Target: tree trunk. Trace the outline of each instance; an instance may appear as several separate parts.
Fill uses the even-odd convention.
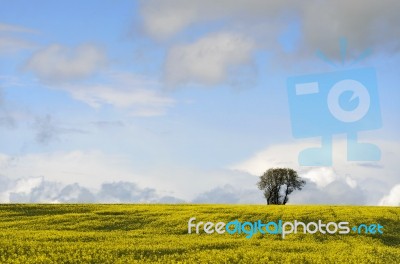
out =
[[[280,190],[280,186],[278,186],[276,190],[275,197],[275,204],[279,205],[279,198],[280,194],[279,196]]]
[[[288,200],[287,196],[288,198],[288,193],[289,187],[287,184],[286,188],[285,195],[283,202],[284,206],[287,202]]]

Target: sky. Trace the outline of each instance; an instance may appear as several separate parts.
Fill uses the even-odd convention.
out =
[[[362,0],[348,1],[274,1],[252,0],[221,1],[199,0],[96,1],[0,0],[0,202],[33,202],[56,203],[62,202],[241,203],[265,203],[262,192],[255,187],[259,178],[268,168],[287,167],[294,168],[307,183],[303,190],[290,195],[289,204],[327,204],[400,205],[400,121],[400,92],[398,88],[400,63],[400,3],[395,0],[369,1]],[[376,75],[375,91],[368,96],[377,115],[371,119],[369,111],[362,118],[365,128],[340,121],[330,125],[324,109],[331,105],[321,92],[297,109],[290,92],[289,79],[313,78],[321,84],[335,74],[340,82],[344,71],[372,68]],[[322,136],[333,137],[331,163],[312,165],[302,163],[299,155],[303,149],[321,146]],[[381,154],[373,160],[364,157],[354,161],[348,159],[347,134],[356,132],[359,142],[374,144]],[[348,116],[366,97],[339,97],[339,105],[349,100]],[[315,126],[322,131],[320,135],[297,137],[295,123],[307,131]],[[308,123],[314,117],[321,122]],[[334,85],[328,84],[327,94]],[[369,80],[364,86],[370,89]]]

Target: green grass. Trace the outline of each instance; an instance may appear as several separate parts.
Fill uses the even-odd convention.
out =
[[[171,263],[298,263],[400,263],[400,207],[320,206],[257,206],[235,205],[0,205],[0,263],[133,263],[148,262]],[[278,235],[256,235],[247,240],[244,235],[214,234],[187,234],[187,223],[190,217],[196,217],[198,221],[227,222],[237,219],[241,221],[255,221],[260,219],[265,222],[278,220],[289,221],[297,220],[306,222],[313,221],[335,222],[348,221],[350,225],[379,223],[384,226],[384,234],[366,234],[358,235],[353,232],[346,235],[292,234],[283,239]]]

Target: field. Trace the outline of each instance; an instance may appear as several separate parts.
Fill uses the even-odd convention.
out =
[[[400,207],[316,206],[275,206],[225,205],[15,205],[0,205],[0,263],[140,263],[144,262],[175,263],[350,263],[400,263]],[[296,220],[306,222],[321,220],[325,222],[336,221],[347,221],[352,225],[380,223],[383,227],[383,234],[370,234],[351,232],[347,234],[289,234],[283,240],[281,234],[257,234],[248,239],[242,234],[216,234],[197,233],[188,234],[188,220],[192,217],[196,217],[195,223],[200,221],[216,223],[222,221],[226,223],[237,219],[241,221],[256,221],[260,219],[266,222],[281,219],[286,222]]]

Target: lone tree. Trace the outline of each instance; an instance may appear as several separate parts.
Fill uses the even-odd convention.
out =
[[[261,177],[260,175],[260,180],[257,184],[259,189],[264,191],[264,195],[267,201],[267,204],[281,204],[285,205],[288,201],[288,195],[290,194],[295,190],[301,190],[306,182],[300,178],[295,170],[288,168],[273,168],[267,170]]]

